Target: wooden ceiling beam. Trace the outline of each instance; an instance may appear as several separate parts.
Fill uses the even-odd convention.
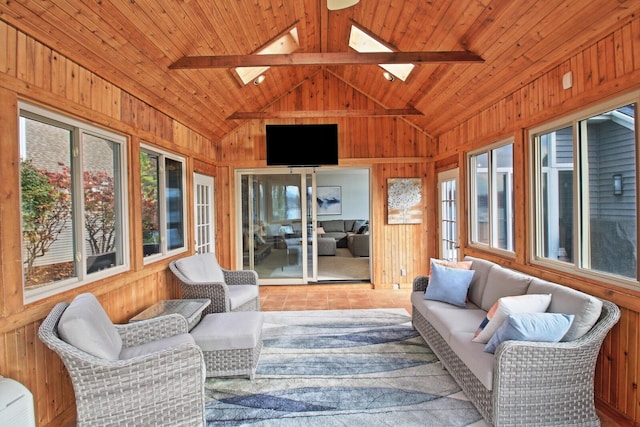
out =
[[[443,63],[472,62],[481,63],[485,60],[474,53],[466,51],[433,51],[429,52],[383,52],[361,53],[353,52],[313,53],[271,54],[259,55],[195,56],[184,56],[169,66],[170,69],[232,68],[238,67],[281,66],[337,65],[376,64]]]
[[[342,110],[320,110],[298,111],[278,111],[272,112],[268,111],[246,112],[236,112],[229,116],[227,120],[269,119],[307,118],[342,117],[372,117],[395,116],[420,116],[424,114],[414,108],[407,108],[405,109],[387,109],[365,110],[352,110],[348,109]]]

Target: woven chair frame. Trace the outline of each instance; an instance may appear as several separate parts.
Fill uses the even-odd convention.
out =
[[[259,296],[232,310],[230,308],[229,291],[229,286],[240,285],[253,285],[258,286],[258,276],[256,272],[252,270],[229,270],[222,268],[225,282],[193,282],[183,274],[176,266],[176,259],[169,264],[170,269],[180,282],[182,298],[189,299],[207,298],[211,300],[211,304],[202,312],[203,316],[207,314],[234,311],[260,311],[260,303]]]
[[[59,355],[70,375],[76,399],[77,426],[86,427],[164,425],[191,427],[205,425],[204,408],[204,362],[202,352],[195,344],[182,344],[153,353],[124,360],[107,360],[90,355],[63,341],[58,334],[57,327],[59,319],[69,304],[65,302],[56,304],[39,328],[39,337],[44,344]],[[182,316],[176,314],[123,325],[115,325],[122,338],[124,346],[129,347],[187,331],[186,320]]]

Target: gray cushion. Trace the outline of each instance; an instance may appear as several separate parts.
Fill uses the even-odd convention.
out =
[[[345,232],[345,227],[344,220],[325,220],[327,221],[322,221],[322,227],[324,228],[325,232]]]
[[[602,305],[602,301],[595,297],[568,287],[546,281],[538,278],[534,278],[529,287],[527,293],[548,293],[552,294],[551,303],[547,311],[553,313],[573,314],[575,316],[570,328],[561,341],[571,341],[581,337],[590,330],[593,325],[597,322],[601,313]]]
[[[260,338],[263,324],[263,313],[255,311],[245,311],[243,312],[231,312],[207,314],[194,329],[190,332],[198,346],[204,351],[231,350],[255,348]]]
[[[468,294],[469,300],[479,307],[482,301],[482,297],[485,287],[488,274],[491,269],[495,264],[493,262],[482,259],[467,256],[463,259],[467,261],[472,261],[472,268],[474,271],[474,276],[470,285]]]
[[[451,334],[455,332],[469,332],[473,334],[478,325],[483,319],[486,313],[480,309],[471,304],[465,309],[458,308],[449,304],[436,302],[436,304],[430,304],[427,308],[427,319],[440,335],[449,343]]]
[[[521,295],[526,292],[532,277],[519,272],[502,267],[498,265],[494,265],[488,273],[486,286],[482,296],[482,300],[480,308],[488,312],[494,304],[501,298],[507,296],[512,296]]]
[[[492,390],[494,354],[484,352],[485,344],[473,342],[471,339],[474,333],[458,331],[451,334],[449,345],[456,354],[469,369],[488,390]],[[525,366],[522,368],[526,370]]]
[[[99,302],[93,294],[85,293],[77,296],[64,311],[58,323],[58,333],[64,341],[87,353],[100,358],[110,360],[118,360],[122,347],[122,341],[118,332]]]
[[[222,270],[216,259],[215,254],[211,253],[205,253],[201,254],[198,254],[177,260],[175,264],[179,271],[189,279],[190,281],[204,283],[225,283],[224,275]]]
[[[123,348],[120,354],[120,359],[129,359],[135,357],[148,355],[184,344],[195,344],[193,337],[187,333],[183,333],[149,342],[135,346]]]
[[[232,285],[228,287],[229,291],[230,309],[233,310],[237,308],[246,303],[255,299],[259,296],[259,287],[255,285]]]

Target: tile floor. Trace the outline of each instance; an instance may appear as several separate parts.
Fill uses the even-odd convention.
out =
[[[411,315],[410,289],[395,290],[391,289],[372,289],[370,284],[344,284],[340,285],[326,284],[319,285],[260,286],[261,300],[261,310],[266,311],[328,310],[335,309],[395,308],[405,308]]]

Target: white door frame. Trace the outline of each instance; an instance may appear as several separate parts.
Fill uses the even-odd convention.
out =
[[[214,197],[215,193],[214,184],[214,177],[197,173],[194,173],[194,245],[196,253],[204,253],[208,252],[215,253],[215,234]]]
[[[440,237],[438,247],[438,253],[440,258],[454,258],[451,251],[445,254],[444,245],[446,240],[449,245],[455,245],[450,249],[455,249],[455,260],[460,260],[460,243],[459,208],[459,168],[455,168],[438,173],[437,181],[438,201],[438,219],[439,223],[438,228]],[[453,180],[453,193],[448,195],[445,202],[443,195],[443,186]],[[456,207],[452,215],[450,209],[445,213],[443,209],[445,203],[449,204],[453,203]],[[450,236],[451,232],[450,227],[453,227],[455,236]],[[446,220],[447,226],[444,225]],[[443,217],[447,214],[447,218]]]

